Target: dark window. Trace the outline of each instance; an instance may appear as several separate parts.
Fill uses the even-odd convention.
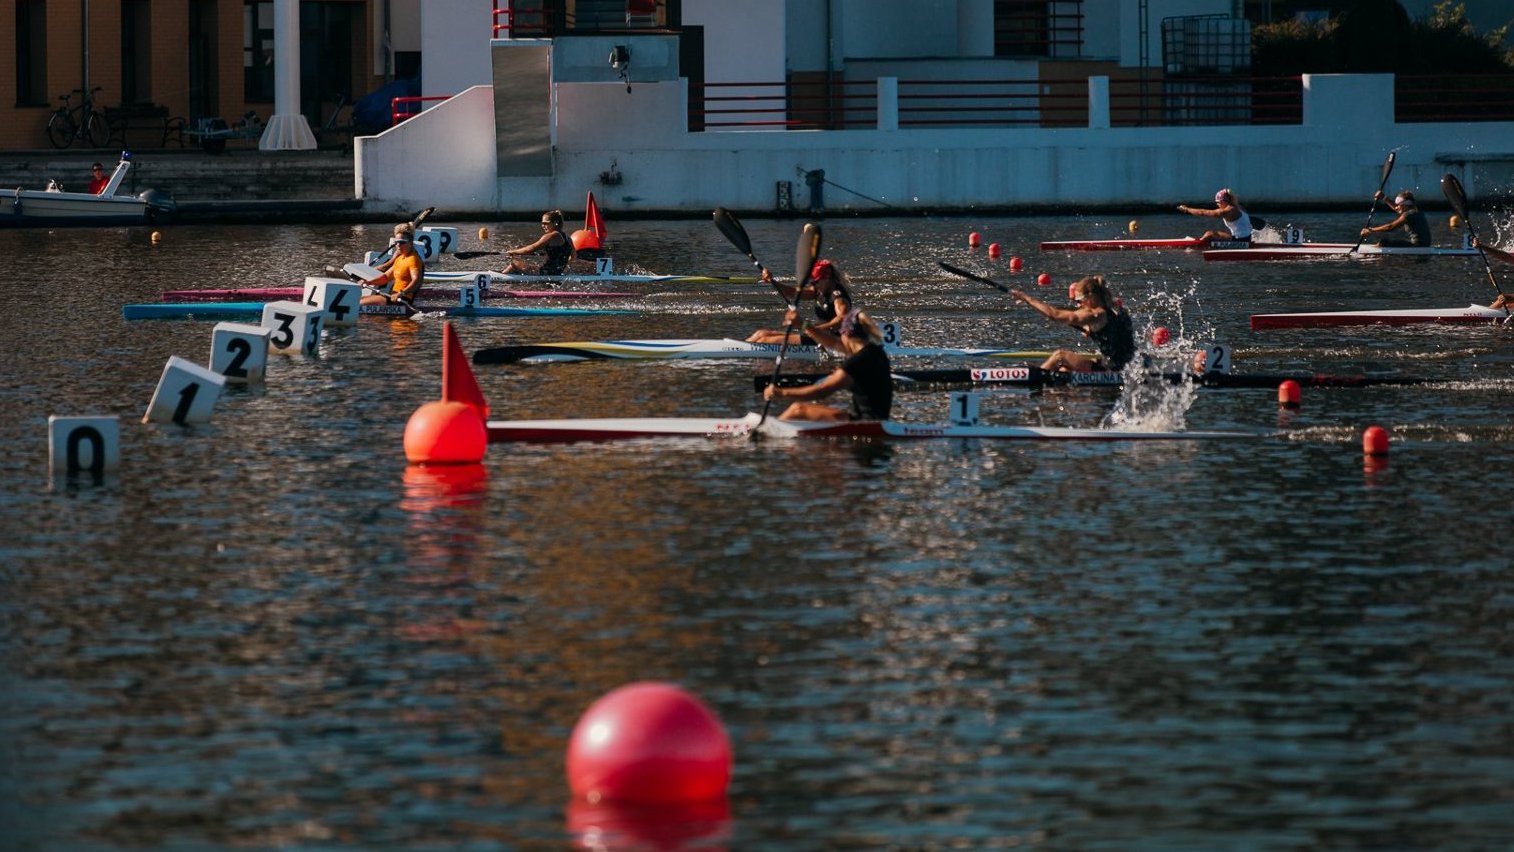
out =
[[[190,115],[196,118],[216,116],[219,112],[217,18],[216,0],[192,0],[189,12],[189,29],[188,62]]]
[[[274,74],[273,61],[274,39],[274,3],[261,0],[247,0],[244,5],[243,63],[244,71],[244,100],[249,103],[271,103],[274,99]]]
[[[1082,0],[994,0],[994,51],[996,56],[1038,58],[1075,57],[1081,54],[1082,30]]]
[[[149,0],[123,0],[121,7],[121,103],[126,104],[151,102],[151,29]]]
[[[16,0],[15,50],[17,79],[16,106],[48,106],[50,102],[46,87],[46,51],[45,0]]]

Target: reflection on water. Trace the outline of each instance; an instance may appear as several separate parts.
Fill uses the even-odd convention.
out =
[[[0,232],[22,273],[0,284],[0,331],[12,343],[12,369],[0,373],[0,826],[10,846],[26,849],[505,846],[511,848],[618,847],[697,838],[706,848],[1501,848],[1514,839],[1514,665],[1506,636],[1514,582],[1493,509],[1514,503],[1510,479],[1493,459],[1514,436],[1509,414],[1514,339],[1488,327],[1249,331],[1248,314],[1293,310],[1456,305],[1490,298],[1477,259],[1440,263],[1205,264],[1196,253],[1039,254],[1039,241],[1123,233],[1128,217],[826,221],[826,252],[856,280],[859,300],[879,319],[898,319],[909,345],[1076,347],[1078,339],[989,288],[944,274],[936,259],[1032,288],[1046,271],[1054,302],[1069,280],[1101,272],[1132,311],[1142,336],[1160,325],[1174,338],[1148,355],[1176,362],[1214,341],[1233,347],[1236,372],[1402,373],[1433,380],[1428,385],[1306,391],[1299,410],[1279,410],[1273,390],[1215,391],[1168,385],[983,394],[985,422],[1089,426],[1114,422],[1258,433],[1254,440],[1173,444],[919,442],[641,441],[610,445],[494,446],[480,465],[407,467],[400,448],[404,422],[439,390],[442,324],[367,320],[327,335],[317,356],[272,359],[264,387],[227,390],[210,423],[190,428],[139,424],[165,359],[208,356],[210,323],[126,323],[118,309],[168,288],[292,283],[383,242],[387,226],[175,227],[154,247],[140,230]],[[722,715],[737,755],[728,813],[644,820],[570,802],[562,770],[572,723],[597,697],[632,680],[684,683]],[[479,382],[496,417],[731,415],[762,406],[751,377],[772,362],[589,363],[479,368]],[[769,287],[728,283],[645,285],[644,314],[459,321],[466,349],[548,340],[743,336],[781,313]],[[706,222],[630,222],[615,225],[617,268],[651,272],[750,273],[750,264]],[[116,414],[122,421],[122,469],[101,483],[49,476],[45,422],[50,414]],[[799,222],[746,222],[759,257],[782,268]],[[1268,217],[1304,227],[1314,240],[1354,233],[1355,216],[1306,213]],[[941,392],[901,390],[899,416],[937,422],[947,415]],[[963,247],[969,230],[1022,257],[1019,274]],[[480,224],[490,224],[498,244],[519,244],[528,226],[456,222],[468,251]],[[1380,424],[1394,437],[1389,457],[1363,457],[1361,432]],[[1151,216],[1142,232],[1179,235],[1188,218]]]

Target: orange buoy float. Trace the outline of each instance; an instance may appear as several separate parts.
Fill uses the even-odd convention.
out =
[[[1129,234],[1136,234],[1139,230],[1140,225],[1138,221],[1133,219],[1128,223],[1127,228]]]
[[[1289,379],[1282,382],[1278,389],[1278,403],[1281,407],[1293,409],[1299,408],[1301,404],[1301,387],[1297,381]]]
[[[1370,426],[1363,432],[1363,451],[1366,456],[1387,456],[1389,447],[1389,436],[1386,430],[1378,426]]]
[[[1021,270],[1023,266],[1023,261],[1021,257],[1017,256],[1012,256],[1009,261],[1009,267],[1012,272],[1017,272]]]
[[[999,243],[995,242],[990,244],[987,249],[988,257],[992,259],[997,259],[1001,256],[1002,250]]]
[[[968,236],[968,244],[970,248],[976,248],[980,246],[981,242],[981,235],[977,232],[971,232]]]
[[[570,238],[576,251],[580,252],[601,250],[603,246],[600,237],[595,231],[587,229],[581,229],[572,233]]]
[[[478,234],[478,238],[481,242],[489,240],[489,231],[487,227],[480,227]]]
[[[1170,331],[1165,327],[1156,327],[1151,334],[1151,341],[1154,346],[1165,346],[1170,340]]]
[[[414,464],[474,464],[483,460],[487,447],[487,428],[475,407],[460,401],[433,401],[421,405],[411,416],[404,431],[404,447],[407,460]]]
[[[673,683],[641,682],[619,687],[597,700],[580,718],[571,733],[566,760],[569,785],[574,795],[591,803],[607,801],[656,805],[674,805],[719,799],[727,794],[733,758],[727,733],[716,715],[695,696]]]
[[[1453,230],[1459,229],[1461,225],[1461,219],[1456,215],[1452,215],[1449,219],[1449,227]]]

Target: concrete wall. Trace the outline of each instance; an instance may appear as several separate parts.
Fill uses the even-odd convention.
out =
[[[476,85],[492,85],[491,44],[494,0],[428,0],[421,6],[420,35],[423,57],[446,57],[447,62],[435,62],[422,69],[422,96],[450,96]]]
[[[453,211],[483,211],[497,208],[500,183],[496,173],[494,89],[489,86],[476,86],[376,136],[354,139],[354,193],[368,208],[407,211],[426,206],[437,206]]]
[[[1361,205],[1375,190],[1387,150],[1399,149],[1391,189],[1413,189],[1426,198],[1437,199],[1440,174],[1457,170],[1471,194],[1493,190],[1514,164],[1514,123],[1397,124],[1392,121],[1391,84],[1381,76],[1317,75],[1305,77],[1305,125],[1293,126],[1041,129],[940,129],[687,133],[682,119],[686,95],[683,82],[638,85],[630,96],[612,84],[564,84],[557,89],[558,137],[550,174],[525,180],[501,177],[496,195],[507,202],[478,212],[529,213],[552,207],[570,209],[591,188],[606,208],[647,213],[696,213],[720,206],[749,211],[773,210],[776,181],[792,181],[801,204],[808,196],[795,168],[824,169],[828,180],[871,198],[909,209],[1148,209],[1206,200],[1218,186],[1231,186],[1251,205],[1277,207],[1320,204]],[[417,158],[415,182],[425,193],[394,196],[385,182],[363,181],[368,162],[359,161],[359,195],[406,208],[433,204],[457,211],[490,193],[456,180],[454,156]],[[474,124],[445,133],[448,147],[492,143],[492,129]],[[377,144],[427,149],[439,136],[413,142],[404,135],[423,126],[419,118],[377,138]],[[847,193],[827,192],[829,209],[880,212],[883,206]],[[625,180],[618,186],[602,186],[597,180],[613,159]],[[428,183],[420,173],[435,169],[437,179]]]

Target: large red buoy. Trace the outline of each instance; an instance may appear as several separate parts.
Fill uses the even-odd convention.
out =
[[[1009,261],[1009,267],[1012,272],[1019,272],[1023,266],[1023,259],[1019,256],[1012,256]]]
[[[1387,456],[1389,448],[1389,436],[1386,430],[1378,426],[1370,426],[1363,432],[1363,451],[1366,456]]]
[[[487,431],[484,421],[473,406],[459,401],[433,401],[421,405],[411,416],[404,431],[404,447],[407,460],[414,464],[473,464],[481,461],[487,449]]]
[[[1278,390],[1278,403],[1281,407],[1293,409],[1299,408],[1301,404],[1301,387],[1297,381],[1289,379],[1280,383]]]
[[[977,232],[971,232],[968,236],[968,244],[970,248],[976,248],[980,246],[981,242],[981,235]]]
[[[990,244],[987,251],[989,258],[994,259],[998,259],[1001,255],[1002,250],[999,243],[995,242]]]
[[[591,230],[581,229],[572,233],[570,238],[574,246],[576,252],[581,253],[603,249],[601,240],[598,234]]]
[[[1049,286],[1052,282],[1051,276],[1047,273],[1040,273],[1036,279],[1039,286]]]
[[[728,735],[716,715],[692,694],[673,684],[643,681],[618,688],[596,701],[579,719],[571,735],[567,755],[567,777],[574,795],[590,802],[608,801],[660,805],[698,802],[726,796],[733,760]]]

